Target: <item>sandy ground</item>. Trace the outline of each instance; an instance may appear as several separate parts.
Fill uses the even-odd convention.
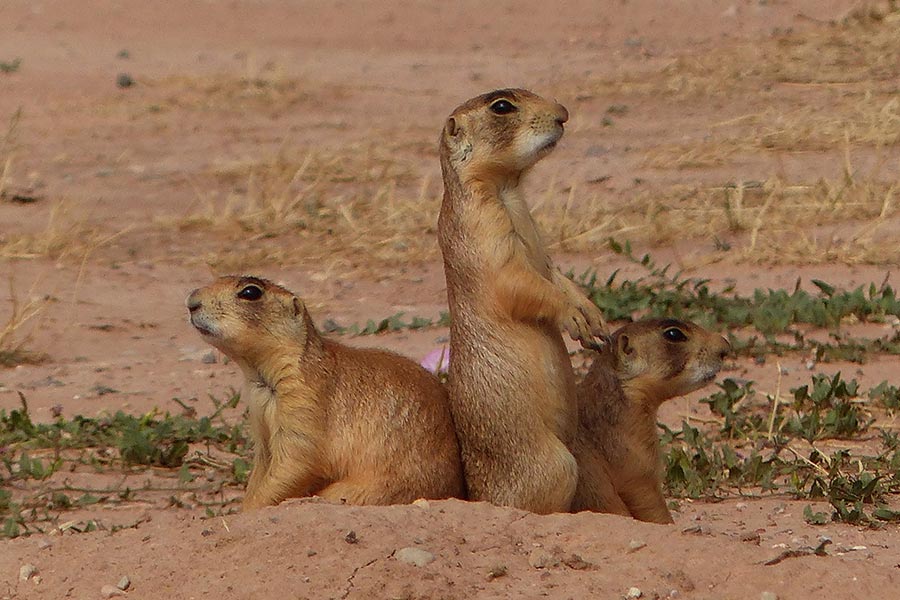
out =
[[[6,247],[0,270],[14,278],[17,299],[50,297],[34,324],[29,348],[49,355],[48,362],[0,370],[0,408],[15,409],[25,393],[35,420],[48,421],[55,405],[67,416],[114,411],[180,410],[173,397],[208,412],[209,396],[223,398],[241,383],[238,371],[209,350],[186,323],[185,295],[217,273],[248,270],[283,282],[308,299],[316,322],[360,323],[397,313],[435,318],[445,307],[445,288],[431,222],[406,237],[373,244],[349,216],[339,232],[269,231],[258,219],[238,228],[216,220],[247,189],[269,185],[255,169],[278,156],[312,160],[324,174],[307,188],[312,203],[361,194],[399,207],[378,225],[390,232],[393,217],[406,223],[418,205],[434,208],[441,188],[434,144],[444,116],[463,99],[493,88],[518,85],[558,98],[573,113],[562,145],[534,173],[533,196],[540,205],[563,205],[576,189],[581,200],[620,202],[642,184],[651,193],[675,186],[769,179],[773,172],[790,181],[833,177],[846,157],[839,146],[784,153],[744,152],[737,159],[693,169],[659,167],[645,159],[655,149],[716,135],[710,125],[765,109],[773,101],[801,107],[806,97],[791,84],[756,95],[711,95],[694,101],[587,85],[632,74],[658,73],[677,60],[699,60],[765,44],[783,32],[822,32],[859,4],[850,0],[529,2],[282,2],[277,0],[181,2],[8,2],[0,5],[0,61],[22,60],[16,72],[0,73],[0,211],[0,242],[31,234],[30,243]],[[636,586],[646,598],[738,598],[887,597],[900,580],[897,529],[870,531],[843,524],[814,528],[801,518],[804,504],[778,498],[717,503],[683,502],[672,526],[653,526],[604,515],[535,516],[511,510],[456,501],[366,509],[295,500],[260,512],[205,519],[197,507],[102,507],[75,516],[136,525],[118,532],[33,536],[0,543],[0,598],[95,598],[126,574],[132,582],[127,594],[142,598],[507,598],[620,598]],[[739,289],[792,288],[796,280],[817,278],[847,287],[883,281],[895,265],[825,262],[808,266],[759,264],[716,254],[713,241],[677,233],[651,247],[658,262],[682,266],[693,276],[735,281]],[[348,343],[389,347],[418,359],[446,340],[446,329],[353,338]],[[595,249],[555,252],[563,268],[634,269],[598,243]],[[854,166],[897,181],[896,147],[861,146],[853,151]],[[886,355],[860,365],[821,365],[825,373],[843,369],[867,385],[896,377],[896,359]],[[776,365],[738,361],[724,375],[754,379],[764,391],[775,385]],[[817,546],[822,535],[832,540],[827,557],[803,556],[764,566],[785,550]],[[802,356],[782,358],[785,387],[809,380]],[[425,550],[435,559],[420,567],[399,560],[397,551],[408,546]],[[678,402],[662,418],[674,424],[695,405]],[[39,576],[20,582],[20,566],[35,564]],[[12,307],[12,296],[0,295],[0,311]],[[131,87],[116,86],[123,73],[135,82]],[[14,194],[39,199],[28,204],[12,201]],[[848,235],[838,224],[828,235]]]

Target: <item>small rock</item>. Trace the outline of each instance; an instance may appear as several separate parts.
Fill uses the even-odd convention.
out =
[[[428,500],[423,498],[416,499],[412,504],[422,509],[426,509],[430,508],[430,504]]]
[[[394,557],[400,561],[418,567],[422,567],[434,561],[435,557],[431,552],[413,547],[405,547],[395,552]]]
[[[351,530],[345,535],[344,540],[349,544],[358,544],[359,539],[355,531]]]
[[[489,581],[503,577],[505,577],[508,573],[508,568],[504,565],[498,565],[491,568],[488,572],[486,578]]]
[[[549,552],[542,548],[535,548],[529,555],[528,562],[531,567],[537,569],[542,569],[557,566],[560,561]]]
[[[21,566],[19,570],[19,581],[27,581],[37,574],[38,570],[37,567],[32,564],[26,563]]]
[[[40,550],[43,550],[52,547],[52,542],[46,539],[41,539],[37,541],[37,545]]]
[[[217,358],[215,352],[209,351],[201,357],[201,362],[204,364],[214,364],[217,362]]]
[[[588,561],[584,560],[580,555],[573,553],[568,557],[563,559],[563,564],[572,569],[577,570],[584,570],[588,569],[594,565]]]
[[[751,531],[743,533],[740,537],[740,541],[754,543],[758,545],[761,543],[761,537],[759,531]]]
[[[634,599],[641,598],[643,595],[642,591],[636,587],[631,587],[627,592],[625,598],[629,600]]]
[[[647,546],[645,542],[638,540],[631,540],[629,543],[628,552],[630,553],[635,552]]]
[[[764,591],[766,592],[762,592],[760,596],[760,600],[778,600],[778,596],[774,592]]]
[[[130,586],[130,580],[127,575],[122,577],[119,581],[116,586],[119,590],[126,591]]]
[[[103,585],[100,591],[102,598],[107,599],[118,596],[124,596],[125,592],[114,586],[110,585]]]

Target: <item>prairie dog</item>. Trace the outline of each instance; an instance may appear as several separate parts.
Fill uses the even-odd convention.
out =
[[[459,451],[444,388],[435,377],[410,360],[386,351],[348,347],[319,335],[302,301],[288,290],[258,277],[221,277],[210,285],[193,291],[187,299],[191,322],[205,340],[235,361],[246,375],[243,396],[248,403],[251,432],[255,447],[253,466],[243,504],[245,509],[277,504],[286,498],[314,495],[355,504],[407,503],[419,498],[462,497],[464,490]]]
[[[573,440],[578,423],[574,374],[560,328],[585,345],[594,345],[593,336],[604,334],[605,324],[599,310],[572,281],[563,276],[549,259],[521,190],[521,179],[535,163],[550,152],[561,138],[568,115],[565,107],[522,89],[503,89],[475,97],[455,109],[445,123],[439,142],[444,191],[438,226],[439,243],[443,256],[451,321],[449,384],[451,408],[459,437],[470,498],[545,513],[568,510],[577,480],[577,465],[566,445]]]
[[[699,389],[715,378],[730,347],[726,339],[693,323],[670,319],[648,319],[626,325],[613,334],[609,345],[595,359],[583,381],[579,385],[579,431],[572,450],[579,464],[579,481],[572,507],[573,512],[585,510],[629,515],[644,522],[671,523],[672,519],[663,495],[657,424],[658,407],[666,400]]]

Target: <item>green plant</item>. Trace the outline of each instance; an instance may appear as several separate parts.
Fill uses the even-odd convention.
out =
[[[13,73],[17,71],[20,67],[22,62],[21,58],[16,58],[10,61],[0,61],[0,72],[5,73]]]
[[[784,426],[785,431],[798,435],[810,442],[825,438],[848,439],[865,430],[872,420],[866,416],[857,400],[859,396],[858,383],[854,380],[844,381],[839,372],[831,377],[819,374],[813,376],[812,388],[806,385],[790,390],[794,398],[793,406],[796,414],[787,419]]]

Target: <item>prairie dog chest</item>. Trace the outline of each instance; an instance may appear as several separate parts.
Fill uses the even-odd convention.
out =
[[[519,190],[515,188],[500,191],[499,197],[510,220],[513,230],[513,234],[522,245],[529,260],[542,275],[549,277],[551,271],[549,261],[541,238],[528,206]]]
[[[248,406],[252,437],[257,444],[264,443],[268,440],[272,431],[276,429],[276,413],[277,401],[275,393],[268,387],[248,380],[244,387],[244,396]]]

